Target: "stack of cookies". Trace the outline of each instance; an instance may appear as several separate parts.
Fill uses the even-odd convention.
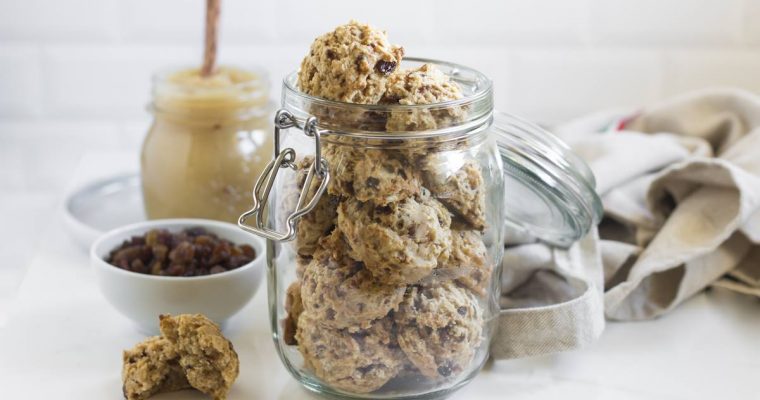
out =
[[[285,306],[288,314],[283,331],[286,344],[297,345],[307,368],[323,381],[336,389],[354,393],[374,392],[394,378],[426,379],[434,382],[451,380],[469,370],[484,336],[484,312],[493,266],[481,237],[486,225],[484,180],[479,167],[462,145],[445,147],[431,143],[401,148],[384,148],[367,144],[324,140],[322,154],[330,165],[331,181],[315,209],[298,221],[295,247],[298,257],[297,281],[288,287]],[[385,33],[354,21],[316,39],[302,64],[298,82],[300,90],[309,95],[346,103],[402,105],[435,104],[462,98],[462,93],[456,83],[430,64],[407,70],[398,69],[404,50],[389,43]],[[379,116],[353,112],[349,106],[343,114],[313,112],[333,125],[354,129],[370,128],[389,133],[423,131],[445,128],[465,119],[466,107],[397,108]],[[290,197],[302,191],[306,172],[315,159],[303,156],[297,163],[299,172]],[[316,182],[308,189],[311,196],[316,190]]]

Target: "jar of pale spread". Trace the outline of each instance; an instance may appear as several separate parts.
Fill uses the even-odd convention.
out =
[[[253,182],[272,156],[271,123],[272,108],[269,98],[269,83],[265,74],[260,71],[219,66],[210,77],[201,77],[198,69],[183,69],[157,74],[153,82],[153,100],[150,107],[154,119],[143,144],[141,160],[142,189],[146,214],[149,219],[166,218],[203,218],[234,222],[248,205]]]

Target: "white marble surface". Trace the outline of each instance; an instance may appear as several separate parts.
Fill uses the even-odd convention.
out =
[[[760,301],[719,290],[695,296],[663,319],[634,323],[610,323],[600,340],[587,348],[564,354],[520,360],[490,362],[474,381],[451,398],[458,399],[756,399],[760,394],[756,381],[760,373]],[[87,256],[67,238],[58,218],[47,218],[27,274],[9,307],[0,308],[7,318],[6,324],[0,327],[0,397],[11,399],[103,399],[120,397],[120,352],[142,338],[129,321],[119,315],[105,302],[94,283]],[[287,374],[276,355],[270,337],[265,306],[265,291],[263,287],[251,303],[231,321],[226,331],[241,356],[241,375],[230,394],[230,399],[311,399],[316,397],[305,391]],[[124,155],[87,158],[75,173],[75,180],[119,171],[133,167],[132,158]],[[203,398],[190,391],[154,397],[158,399]]]

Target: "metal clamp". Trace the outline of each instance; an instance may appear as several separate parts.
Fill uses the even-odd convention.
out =
[[[275,115],[274,142],[274,158],[265,168],[257,180],[252,193],[253,197],[253,208],[241,215],[238,221],[238,226],[247,231],[274,241],[292,241],[296,235],[296,223],[301,217],[314,209],[322,195],[325,191],[330,180],[329,164],[321,155],[320,131],[317,127],[317,117],[310,116],[302,126],[288,110],[281,109]],[[315,160],[310,166],[295,209],[286,219],[287,232],[281,232],[268,228],[265,219],[268,200],[278,172],[281,168],[295,168],[296,153],[293,148],[280,149],[280,130],[293,127],[300,129],[308,136],[315,138]],[[319,176],[322,180],[317,190],[308,202],[305,202],[315,174]],[[247,219],[252,217],[253,221],[251,225],[246,224]]]

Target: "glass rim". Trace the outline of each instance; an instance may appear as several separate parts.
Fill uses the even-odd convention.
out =
[[[459,64],[451,62],[419,57],[404,57],[402,64],[406,61],[415,62],[423,64],[431,64],[435,66],[445,66],[455,71],[467,71],[478,77],[480,82],[483,82],[484,86],[472,95],[463,97],[459,99],[436,103],[408,105],[394,104],[360,104],[336,101],[310,95],[303,92],[295,85],[297,75],[299,70],[292,71],[286,75],[283,81],[283,86],[287,91],[295,96],[302,97],[308,100],[312,103],[332,107],[341,107],[356,110],[366,109],[368,111],[397,110],[416,110],[435,109],[459,107],[475,102],[491,95],[493,86],[491,79],[484,74],[472,68]],[[283,97],[287,94],[283,93]]]
[[[478,127],[489,123],[493,110],[493,83],[486,75],[472,68],[450,62],[418,57],[405,57],[401,66],[430,64],[438,68],[460,86],[464,95],[461,99],[436,103],[411,105],[391,104],[357,104],[330,100],[304,93],[297,87],[298,69],[284,76],[281,100],[281,107],[291,112],[298,121],[303,122],[309,117],[315,115],[315,110],[320,114],[340,113],[345,112],[370,115],[389,115],[393,113],[410,114],[422,112],[434,113],[438,112],[467,110],[464,118],[445,126],[422,130],[408,130],[392,131],[381,129],[364,128],[329,120],[318,120],[318,125],[325,135],[337,134],[360,138],[383,139],[411,139],[448,137],[453,138],[474,134],[481,131]]]

